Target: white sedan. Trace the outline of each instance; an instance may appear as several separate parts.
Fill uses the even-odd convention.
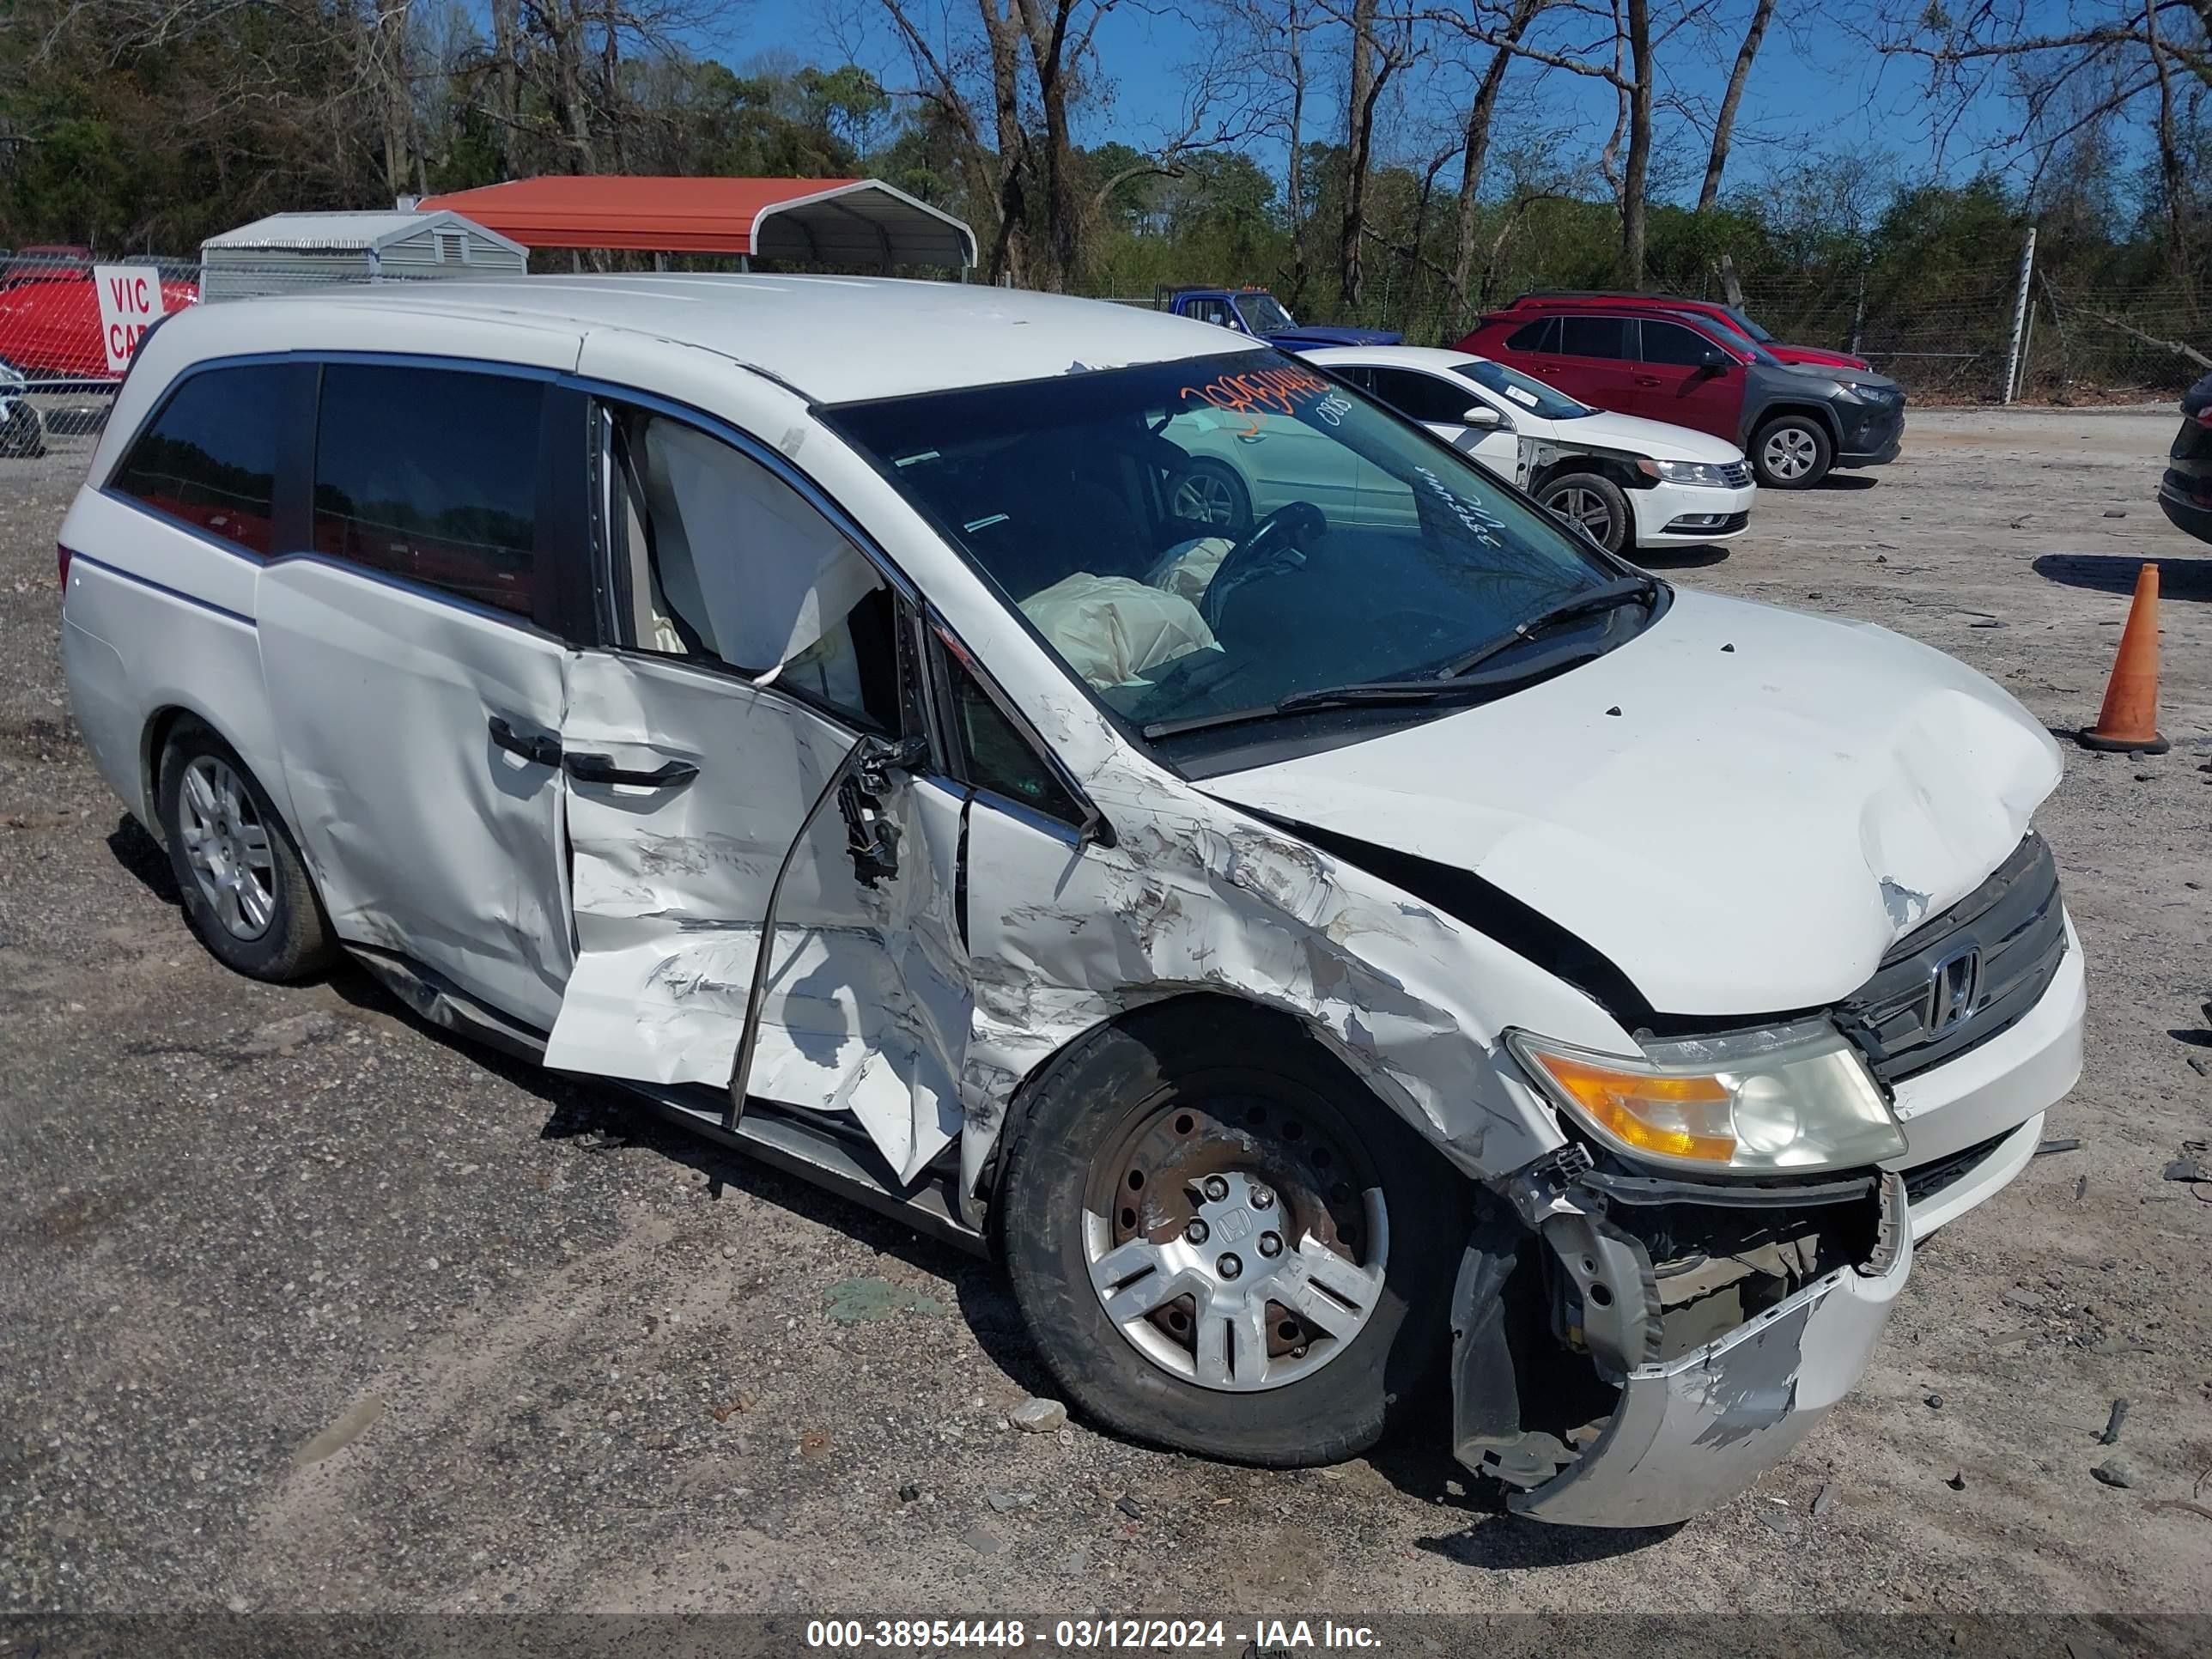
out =
[[[1498,362],[1455,350],[1408,347],[1345,347],[1301,354],[1423,424],[1564,517],[1577,521],[1608,551],[1724,542],[1744,532],[1757,488],[1743,452],[1728,441],[1687,428],[1596,410]]]

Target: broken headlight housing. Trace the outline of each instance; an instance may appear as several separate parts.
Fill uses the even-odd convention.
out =
[[[1603,1144],[1634,1158],[1672,1167],[1742,1174],[1793,1174],[1869,1166],[1905,1152],[1905,1136],[1858,1053],[1828,1020],[1812,1018],[1787,1025],[1703,1037],[1644,1042],[1634,1058],[1590,1050],[1517,1030],[1506,1034],[1511,1050],[1544,1093]]]

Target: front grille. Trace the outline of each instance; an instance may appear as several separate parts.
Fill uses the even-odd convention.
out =
[[[1996,872],[1975,891],[1917,928],[1892,948],[1872,978],[1834,1011],[1838,1024],[1861,1048],[1875,1073],[1890,1085],[1954,1058],[2008,1030],[2033,1006],[2054,977],[2065,950],[2063,915],[2054,861],[2043,838],[2031,832]],[[1979,952],[1979,971],[1972,1001],[1964,1017],[1933,1030],[1929,1024],[1937,967],[1970,948]]]
[[[1747,461],[1723,465],[1719,470],[1723,486],[1731,488],[1742,488],[1750,485],[1753,481],[1752,469]]]
[[[1950,1188],[1983,1164],[2014,1131],[2007,1130],[1971,1146],[1904,1172],[1903,1178],[1908,1206],[1919,1206]]]

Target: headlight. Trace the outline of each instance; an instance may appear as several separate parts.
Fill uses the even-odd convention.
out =
[[[1791,1173],[1870,1165],[1904,1152],[1905,1136],[1856,1050],[1826,1019],[1812,1019],[1785,1026],[1712,1037],[1645,1043],[1633,1059],[1589,1050],[1520,1030],[1507,1034],[1513,1052],[1547,1095],[1607,1145],[1636,1158],[1678,1167],[1747,1173]]]
[[[1717,464],[1660,459],[1640,459],[1636,465],[1646,476],[1676,483],[1715,486],[1725,484],[1723,467]]]

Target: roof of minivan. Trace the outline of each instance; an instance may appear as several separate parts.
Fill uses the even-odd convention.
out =
[[[1042,379],[1060,374],[1255,349],[1255,342],[1231,331],[1143,307],[976,284],[850,277],[673,274],[663,276],[540,276],[507,280],[461,279],[366,286],[223,305],[283,307],[296,325],[300,308],[326,307],[332,313],[333,348],[358,349],[362,311],[574,326],[580,335],[615,329],[702,347],[772,374],[816,402],[839,403],[951,388]],[[375,349],[405,351],[404,333],[379,327]]]

